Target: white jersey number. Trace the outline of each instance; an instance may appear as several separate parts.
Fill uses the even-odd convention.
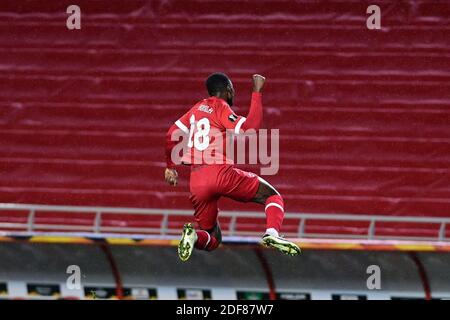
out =
[[[210,128],[210,123],[207,118],[203,118],[196,122],[195,121],[195,117],[193,114],[190,118],[190,126],[188,146],[190,149],[193,145],[198,151],[203,151],[209,146],[210,140],[209,136]],[[196,132],[194,132],[196,128]]]

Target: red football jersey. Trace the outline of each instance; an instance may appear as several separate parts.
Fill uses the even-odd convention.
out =
[[[233,160],[227,154],[227,145],[230,141],[230,135],[227,135],[227,130],[231,133],[238,134],[246,118],[235,114],[228,104],[222,99],[215,97],[209,97],[198,102],[186,113],[174,124],[185,133],[188,137],[185,151],[182,158],[182,163],[187,164],[232,164]]]

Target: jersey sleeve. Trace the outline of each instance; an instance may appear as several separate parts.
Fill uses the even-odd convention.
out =
[[[228,104],[223,104],[219,112],[218,116],[218,120],[221,125],[226,129],[233,129],[235,134],[238,134],[240,130],[243,123],[245,122],[246,118],[235,114]]]
[[[233,129],[235,134],[239,134],[241,129],[245,131],[245,130],[252,129],[257,130],[261,127],[263,114],[262,108],[262,104],[261,93],[253,92],[252,94],[250,106],[249,111],[247,117],[239,116],[234,113],[227,103],[222,106],[220,118],[220,123],[227,129]]]
[[[175,125],[186,134],[190,133],[189,132],[189,125],[190,127],[189,119],[189,112],[187,112],[180,118],[176,121],[175,120]]]

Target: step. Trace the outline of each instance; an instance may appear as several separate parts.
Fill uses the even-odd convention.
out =
[[[361,3],[334,1],[304,1],[300,3],[288,1],[229,1],[227,6],[217,12],[214,1],[192,1],[188,3],[179,0],[170,2],[154,1],[147,3],[137,0],[132,0],[122,4],[100,1],[91,2],[83,1],[79,2],[80,7],[86,10],[87,19],[96,19],[102,21],[142,22],[155,20],[167,22],[178,21],[187,23],[194,21],[213,21],[257,23],[262,21],[269,22],[296,24],[297,23],[309,23],[324,24],[333,22],[337,24],[354,24],[365,20],[365,12],[368,4]],[[411,23],[436,23],[446,19],[450,10],[448,3],[443,2],[415,1],[414,5],[402,3],[384,3],[378,4],[385,13],[384,21],[388,23],[407,21]],[[19,5],[14,2],[2,5],[2,18],[8,18],[12,20],[23,20],[24,16],[49,21],[62,15],[61,6],[56,2],[49,1],[41,5],[37,5],[32,2]]]

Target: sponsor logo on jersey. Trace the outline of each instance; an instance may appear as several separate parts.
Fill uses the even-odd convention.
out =
[[[231,114],[228,118],[231,122],[235,122],[238,118],[238,116],[234,114]]]
[[[199,111],[201,111],[211,114],[213,112],[213,108],[206,105],[200,105],[198,108]]]

